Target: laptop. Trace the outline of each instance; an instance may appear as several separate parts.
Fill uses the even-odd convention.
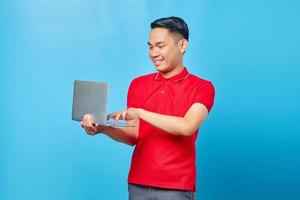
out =
[[[128,124],[123,120],[117,123],[113,120],[107,121],[108,99],[108,84],[104,83],[88,81],[75,80],[74,83],[73,99],[72,114],[72,120],[78,121],[78,122],[82,121],[84,114],[91,114],[94,116],[94,120],[93,124],[97,124],[101,125],[119,127],[134,127],[135,125]]]

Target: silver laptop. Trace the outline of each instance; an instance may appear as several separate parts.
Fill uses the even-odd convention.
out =
[[[105,83],[86,81],[75,80],[74,85],[73,97],[72,116],[72,120],[78,121],[82,121],[84,114],[92,114],[94,117],[94,124],[109,126],[121,127],[136,126],[127,124],[123,121],[124,122],[107,121],[108,96],[108,85],[109,84]]]

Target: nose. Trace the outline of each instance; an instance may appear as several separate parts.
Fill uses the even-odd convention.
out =
[[[149,54],[151,58],[154,58],[158,56],[158,53],[157,48],[154,47],[149,50]]]

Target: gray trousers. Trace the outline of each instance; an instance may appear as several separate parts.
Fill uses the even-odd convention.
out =
[[[179,190],[166,189],[150,187],[132,184],[128,184],[129,198],[129,200],[196,200],[195,193],[196,192]]]

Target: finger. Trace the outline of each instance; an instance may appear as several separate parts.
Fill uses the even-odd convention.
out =
[[[89,135],[94,134],[94,130],[90,127],[86,127],[87,131]]]
[[[107,115],[107,120],[112,119],[110,118],[115,118],[115,117],[117,114],[117,112],[113,112],[115,113],[111,113]]]
[[[93,122],[94,116],[90,114],[85,114],[84,117],[84,121],[83,119],[84,123],[83,122],[84,126],[89,127],[91,127]]]
[[[127,111],[124,111],[122,114],[122,119],[126,119]]]
[[[118,114],[120,113],[116,114],[114,118],[116,121],[119,120],[119,115],[121,114]]]
[[[86,127],[89,127],[90,125],[90,115],[86,114],[88,115],[85,115],[85,123]]]
[[[89,115],[90,122],[90,126],[93,126],[94,120],[94,115]]]
[[[118,122],[122,115],[122,113],[125,111],[118,113],[115,117],[115,121]]]
[[[92,126],[91,121],[91,115],[87,114],[86,117],[86,126],[88,127]]]
[[[97,129],[98,128],[94,127],[89,128],[91,129],[91,133],[90,131],[91,135],[96,135],[97,133]]]
[[[86,113],[83,117],[83,126],[85,126],[86,128],[87,124],[87,119],[88,115]]]
[[[107,115],[107,119],[114,118],[115,119],[117,115],[123,112],[123,110],[119,110],[121,111],[114,112]]]
[[[88,134],[90,134],[88,129],[86,127],[82,127],[85,129],[86,134],[90,135]]]
[[[81,124],[83,126],[85,126],[85,114],[82,119]]]

